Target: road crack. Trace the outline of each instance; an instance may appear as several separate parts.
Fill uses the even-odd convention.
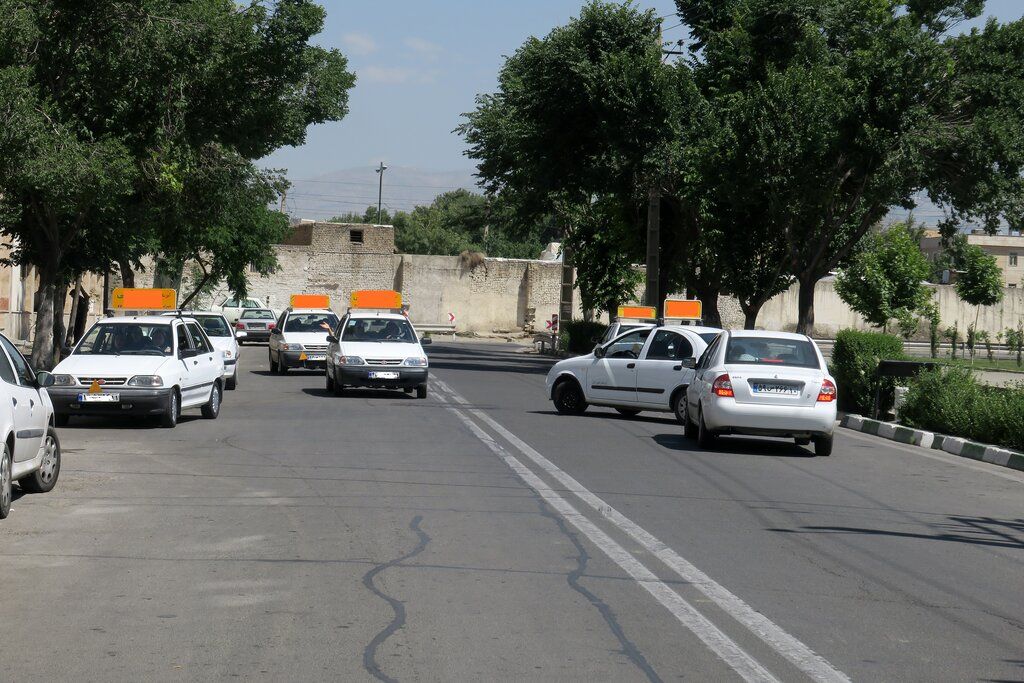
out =
[[[393,634],[405,625],[406,617],[404,603],[380,590],[373,581],[384,570],[397,566],[421,553],[426,547],[431,539],[420,527],[423,515],[416,515],[408,527],[418,536],[418,543],[411,551],[390,561],[376,565],[363,576],[363,585],[378,597],[386,601],[393,611],[394,615],[391,621],[384,629],[377,633],[363,651],[363,665],[365,670],[376,679],[390,683],[395,683],[395,679],[383,672],[376,658],[377,649]]]

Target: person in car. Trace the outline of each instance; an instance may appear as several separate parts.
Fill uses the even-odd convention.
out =
[[[170,353],[172,349],[172,345],[170,335],[168,329],[161,327],[156,327],[152,332],[150,336],[150,343],[152,347],[164,354]]]

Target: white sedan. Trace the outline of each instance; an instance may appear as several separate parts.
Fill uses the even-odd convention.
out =
[[[711,341],[721,333],[720,329],[692,326],[671,325],[659,327],[646,326],[628,331],[609,342],[597,345],[592,353],[560,361],[549,371],[546,382],[546,392],[558,412],[564,414],[581,414],[590,405],[608,406],[625,415],[635,415],[645,410],[676,413],[677,419],[682,419],[685,391],[693,376],[696,360]]]
[[[817,456],[831,455],[836,414],[836,385],[816,344],[809,337],[792,333],[744,330],[725,332],[709,346],[697,364],[695,376],[688,389],[684,421],[686,436],[697,439],[702,447],[712,447],[718,434],[743,434],[794,438],[799,446],[813,442]]]

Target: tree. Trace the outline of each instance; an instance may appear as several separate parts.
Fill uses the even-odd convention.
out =
[[[55,326],[60,328],[64,289],[75,276],[87,270],[106,271],[112,262],[137,265],[144,254],[155,254],[175,265],[188,255],[205,254],[232,285],[244,290],[247,256],[265,267],[272,261],[271,243],[260,243],[278,233],[265,201],[279,186],[276,180],[253,169],[250,162],[280,146],[302,144],[308,124],[342,118],[347,112],[347,92],[355,83],[342,54],[308,44],[323,25],[324,10],[308,0],[287,0],[268,6],[255,0],[241,7],[219,0],[100,0],[83,4],[52,0],[0,0],[0,109],[9,116],[0,135],[0,232],[13,244],[13,260],[38,266],[41,297],[31,360],[40,368],[56,362]],[[256,230],[229,216],[238,208],[261,227]]]
[[[962,251],[958,265],[959,269],[955,286],[959,299],[976,307],[976,317],[972,329],[972,346],[971,351],[973,360],[973,331],[977,329],[977,322],[980,315],[980,306],[992,306],[1003,298],[1003,288],[1002,273],[994,257],[986,253],[977,245],[967,245]]]
[[[904,224],[896,224],[883,231],[872,234],[865,239],[849,262],[840,272],[836,281],[836,290],[841,299],[870,323],[887,331],[889,323],[893,320],[901,321],[901,327],[916,326],[918,316],[927,315],[932,293],[925,283],[932,271],[931,265],[920,249],[918,233]]]

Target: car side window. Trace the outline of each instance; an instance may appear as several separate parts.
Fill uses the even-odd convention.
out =
[[[186,324],[191,337],[193,346],[200,353],[207,353],[211,351],[210,347],[197,324],[191,322]]]
[[[9,384],[17,384],[16,374],[12,365],[6,354],[0,352],[0,379]]]
[[[33,385],[35,381],[35,375],[28,363],[17,349],[6,337],[0,336],[0,342],[3,346],[14,367],[15,372],[22,385],[29,386]]]
[[[606,347],[605,352],[605,358],[628,358],[637,359],[643,345],[650,334],[652,329],[638,329],[619,338]]]
[[[246,299],[242,307],[251,309],[256,308],[263,308],[261,303],[254,299]]]
[[[720,337],[716,337],[712,342],[705,350],[697,364],[697,369],[705,369],[710,363],[711,357],[712,359],[717,349],[720,341]]]
[[[227,299],[222,303],[222,307],[229,308],[233,308],[238,307],[238,301],[234,299]]]
[[[680,360],[691,357],[693,353],[692,345],[686,338],[679,334],[668,330],[661,330],[656,332],[648,350],[646,360]]]
[[[189,335],[186,330],[184,325],[178,324],[175,328],[176,335],[178,343],[178,347],[179,353],[183,350],[192,348],[192,346]]]

